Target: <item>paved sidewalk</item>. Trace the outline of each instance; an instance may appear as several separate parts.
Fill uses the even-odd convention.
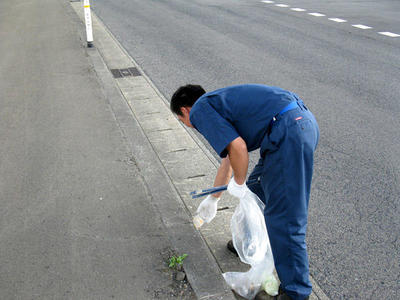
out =
[[[166,263],[170,255],[181,248],[176,248],[167,227],[175,226],[181,242],[195,245],[197,254],[188,252],[188,266],[199,266],[192,258],[197,257],[206,264],[193,272],[216,280],[207,292],[199,295],[204,299],[209,295],[221,299],[232,299],[230,291],[217,283],[222,282],[219,272],[206,274],[215,263],[200,235],[185,230],[185,226],[190,226],[190,219],[174,190],[165,177],[156,160],[144,167],[143,163],[157,157],[133,117],[132,112],[112,80],[107,81],[102,73],[102,60],[97,50],[87,50],[81,35],[81,23],[67,0],[2,0],[0,4],[0,136],[2,143],[0,155],[0,299],[193,299],[206,288],[193,285],[195,292],[185,283],[174,281]],[[161,208],[172,215],[168,226],[160,214]],[[157,184],[147,181],[152,173],[152,180],[162,180]],[[129,127],[122,128],[125,120]]]

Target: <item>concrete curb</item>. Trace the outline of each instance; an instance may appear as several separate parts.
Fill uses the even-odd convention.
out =
[[[198,299],[234,299],[234,295],[224,281],[219,268],[213,256],[201,235],[193,226],[187,209],[181,200],[164,167],[140,125],[134,116],[128,103],[117,86],[101,54],[95,46],[87,52],[93,64],[94,68],[103,87],[103,91],[111,107],[117,122],[122,130],[136,160],[135,162],[145,180],[155,208],[159,213],[169,236],[174,249],[179,253],[187,253],[189,257],[185,260],[184,267],[188,279]],[[80,3],[70,3],[80,17]],[[97,18],[94,27],[100,27]],[[105,30],[103,34],[108,34]],[[95,29],[94,34],[98,33]]]
[[[169,103],[139,66],[102,23],[96,15],[92,13],[95,48],[88,51],[116,118],[129,144],[146,181],[155,206],[159,212],[177,252],[189,254],[184,266],[190,283],[199,299],[234,299],[234,296],[222,277],[220,272],[248,270],[248,266],[239,263],[236,257],[227,253],[225,243],[230,237],[230,220],[237,203],[233,198],[225,195],[219,203],[227,209],[219,213],[213,222],[199,232],[192,227],[191,217],[201,200],[193,200],[188,196],[191,190],[209,186],[212,181],[219,162],[193,131],[182,126],[169,110]],[[122,69],[134,66],[139,71],[141,76],[129,76],[116,79],[111,76],[110,69]],[[310,299],[329,299],[315,281],[311,278],[314,289]],[[70,3],[82,20],[83,14],[82,3]],[[187,161],[191,163],[182,167],[182,163]]]

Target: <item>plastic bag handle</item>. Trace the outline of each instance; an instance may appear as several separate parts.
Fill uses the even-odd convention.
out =
[[[200,198],[201,197],[216,193],[226,190],[228,185],[221,185],[223,186],[219,186],[201,190],[202,191],[193,191],[189,194],[192,196],[192,199]],[[246,183],[247,186],[250,186],[259,183],[259,180],[257,179],[251,179],[253,180],[248,180]]]

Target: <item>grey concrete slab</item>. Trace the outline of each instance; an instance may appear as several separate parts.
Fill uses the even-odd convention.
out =
[[[210,170],[213,170],[214,167],[209,160],[204,162],[202,160],[204,157],[202,150],[196,147],[182,151],[171,151],[164,153],[160,153],[160,158],[163,163],[168,170],[171,177],[174,178],[174,181],[181,181],[185,179],[188,179],[210,175]],[[154,134],[161,134],[161,132],[154,132]]]

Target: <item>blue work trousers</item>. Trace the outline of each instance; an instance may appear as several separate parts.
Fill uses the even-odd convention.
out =
[[[313,157],[319,138],[319,128],[313,115],[300,100],[297,107],[281,115],[277,115],[275,120],[271,122],[269,130],[263,141],[261,149],[261,157],[248,179],[258,179],[260,183],[249,187],[265,204],[264,214],[276,268],[281,284],[281,288],[294,300],[306,298],[311,293],[312,287],[309,278],[309,267],[306,243],[306,235],[309,197],[313,170]]]

